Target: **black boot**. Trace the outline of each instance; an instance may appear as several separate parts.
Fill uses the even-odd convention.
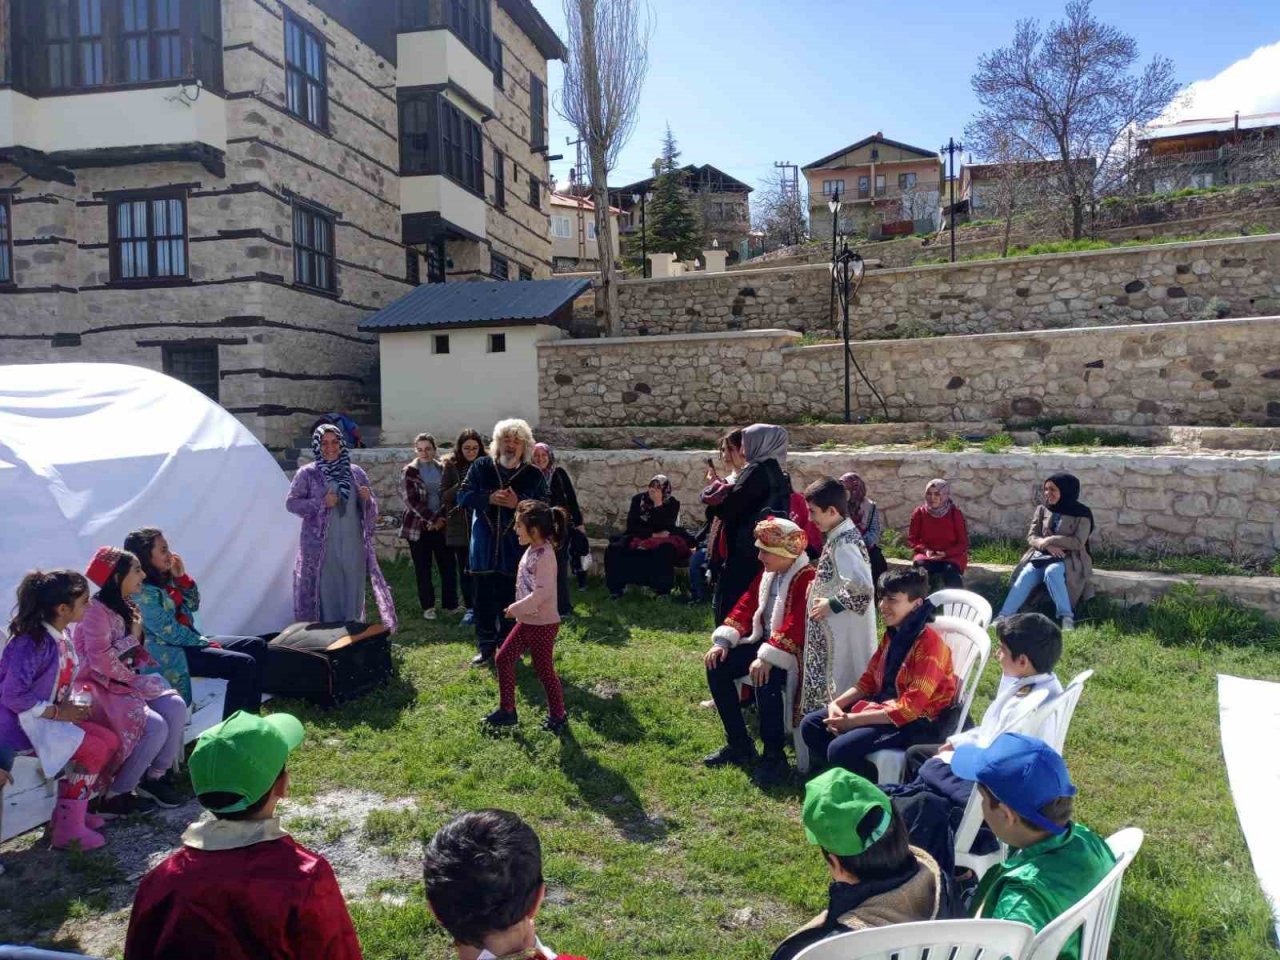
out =
[[[732,764],[739,765],[748,765],[756,759],[756,751],[753,744],[741,746],[726,745],[719,750],[705,757],[703,761],[705,766],[713,768]]]
[[[772,787],[786,782],[790,776],[790,767],[783,753],[774,754],[766,753],[760,761],[752,775],[753,783],[762,788]]]

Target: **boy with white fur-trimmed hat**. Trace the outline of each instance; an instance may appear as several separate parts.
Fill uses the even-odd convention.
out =
[[[726,733],[727,745],[703,760],[708,767],[750,763],[757,755],[743,718],[736,682],[748,675],[755,686],[764,754],[752,778],[760,787],[779,783],[790,773],[784,752],[785,740],[784,712],[789,694],[792,699],[799,684],[807,622],[807,595],[815,573],[806,552],[807,536],[804,530],[789,520],[771,516],[755,526],[755,543],[763,568],[724,621],[713,633],[713,644],[704,657],[710,691]]]

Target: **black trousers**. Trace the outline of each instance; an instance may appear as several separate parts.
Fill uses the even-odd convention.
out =
[[[888,571],[888,565],[880,546],[873,546],[868,549],[871,570],[877,601],[880,596],[879,584],[881,575]]]
[[[656,594],[663,595],[671,593],[675,580],[676,550],[672,544],[662,544],[652,549],[639,549],[628,546],[626,539],[617,539],[608,546],[605,553],[605,574],[607,587],[611,594],[621,594],[629,584],[650,587]]]
[[[445,544],[444,531],[423,531],[418,541],[408,541],[415,572],[419,602],[423,611],[434,609],[436,601],[432,572],[432,560],[439,567],[444,608],[448,610],[456,609],[458,605],[456,560],[454,552]]]
[[[492,656],[514,626],[514,621],[505,619],[502,612],[515,601],[516,577],[498,572],[475,573],[475,590],[474,621],[478,651],[485,656]]]
[[[258,637],[213,637],[220,647],[184,648],[189,672],[193,676],[228,680],[225,696],[223,720],[240,710],[256,715],[259,711],[262,691],[262,679],[267,657],[267,643]]]
[[[748,555],[731,555],[717,576],[713,596],[714,617],[716,626],[722,624],[743,594],[750,586],[761,569],[759,559],[754,552]]]
[[[743,716],[736,681],[747,675],[751,664],[756,657],[757,645],[749,643],[736,646],[714,667],[707,670],[707,681],[730,746],[744,751],[752,745]],[[782,755],[785,744],[784,713],[784,696],[789,672],[774,666],[765,684],[755,690],[755,698],[759,714],[760,733],[766,755]]]
[[[468,609],[472,609],[474,605],[475,583],[474,577],[468,569],[469,559],[469,548],[465,546],[450,546],[448,549],[453,553],[460,586],[463,604]]]
[[[570,557],[567,541],[556,553],[557,567],[557,596],[558,612],[562,618],[572,613],[572,605],[569,590]]]
[[[964,589],[963,577],[958,566],[948,561],[930,560],[917,562],[915,565],[925,570],[929,576],[931,589],[949,588]]]

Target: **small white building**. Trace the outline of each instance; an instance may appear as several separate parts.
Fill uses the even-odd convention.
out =
[[[359,330],[378,334],[381,368],[382,445],[408,445],[419,432],[431,432],[441,443],[451,441],[462,429],[473,428],[485,434],[498,419],[517,415],[535,422],[538,408],[538,342],[563,338],[570,327],[575,300],[592,289],[586,278],[511,282],[493,281],[423,285],[360,323]]]

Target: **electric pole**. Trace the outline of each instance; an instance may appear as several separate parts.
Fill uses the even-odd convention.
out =
[[[788,214],[788,240],[793,244],[798,243],[800,238],[796,234],[799,225],[795,221],[795,207],[799,202],[799,167],[789,161],[774,162],[774,168],[791,171],[790,185],[784,180],[780,182],[781,192],[787,206]]]
[[[579,268],[586,257],[586,237],[581,198],[578,195],[579,184],[589,180],[582,168],[583,163],[582,152],[583,139],[571,140],[566,136],[566,145],[576,147],[576,163],[570,177],[570,195],[574,198],[577,216],[578,236]]]

